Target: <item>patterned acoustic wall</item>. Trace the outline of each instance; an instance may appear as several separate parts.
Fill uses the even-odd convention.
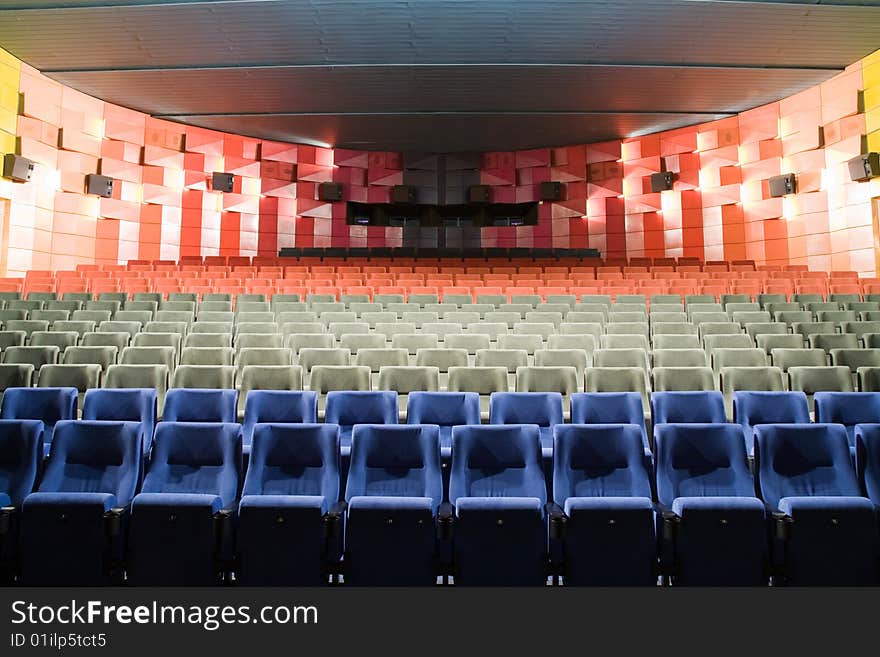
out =
[[[184,255],[272,255],[285,246],[400,246],[403,240],[402,228],[350,226],[345,223],[345,204],[316,201],[318,184],[327,180],[344,183],[346,201],[389,202],[391,186],[408,182],[413,174],[400,153],[351,151],[266,141],[171,123],[83,95],[48,78],[0,50],[0,152],[16,152],[39,163],[32,181],[24,184],[0,180],[2,222],[0,268],[13,276],[29,269],[70,269],[81,263],[113,263],[136,258],[175,259]],[[880,151],[880,50],[821,85],[784,100],[715,122],[618,141],[525,151],[484,153],[470,158],[460,180],[491,185],[494,202],[537,201],[541,182],[556,180],[566,183],[566,201],[541,204],[538,226],[482,229],[483,246],[552,247],[595,247],[608,257],[697,256],[707,259],[751,258],[766,264],[807,264],[812,268],[875,272],[875,238],[872,223],[872,199],[880,196],[880,181],[851,183],[844,162],[867,149]],[[784,198],[769,198],[768,177],[791,172],[798,175],[798,193]],[[117,180],[112,199],[83,194],[86,174],[105,174]],[[649,175],[666,169],[677,174],[673,190],[652,194]],[[212,192],[209,180],[214,170],[236,174],[233,193]]]

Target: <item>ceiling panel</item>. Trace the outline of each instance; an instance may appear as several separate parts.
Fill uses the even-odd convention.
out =
[[[0,45],[52,77],[92,95],[153,114],[255,136],[363,148],[433,151],[498,150],[608,139],[693,123],[731,114],[787,96],[825,80],[878,47],[880,0],[625,0],[483,0],[479,1],[319,0],[0,0]]]
[[[419,113],[441,111],[585,111],[736,112],[789,95],[828,78],[827,72],[798,69],[771,69],[755,70],[710,68],[589,66],[467,66],[283,67],[152,71],[54,73],[51,77],[100,98],[158,114],[293,112],[392,112]]]

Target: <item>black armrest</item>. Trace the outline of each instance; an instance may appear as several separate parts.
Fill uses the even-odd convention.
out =
[[[114,507],[105,514],[105,524],[108,536],[118,536],[122,531],[122,526],[124,518],[127,512],[127,508],[123,507]]]
[[[682,519],[668,507],[662,504],[658,503],[654,505],[656,512],[659,514],[663,521],[663,540],[669,541],[673,540],[676,528]]]
[[[554,502],[550,502],[545,505],[545,511],[548,517],[549,525],[549,535],[550,539],[562,539],[564,536],[565,528],[568,518],[561,507]]]
[[[792,522],[792,518],[788,515],[780,511],[771,511],[771,517],[774,523],[775,539],[784,541],[788,538],[789,528]]]
[[[341,532],[341,527],[347,508],[347,503],[344,501],[339,501],[334,503],[324,516],[324,520],[326,531],[328,537],[334,537]]]
[[[4,507],[0,507],[0,536],[9,534],[12,526],[13,518],[18,510],[13,506],[6,506]]]
[[[438,519],[438,534],[440,540],[448,540],[451,538],[452,528],[455,512],[454,506],[451,503],[445,502],[439,505],[437,517]]]

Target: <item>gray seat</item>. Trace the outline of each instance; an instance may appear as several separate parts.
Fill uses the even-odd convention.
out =
[[[741,334],[714,334],[706,335],[703,340],[703,347],[709,353],[718,348],[734,348],[745,349],[754,348],[755,345],[753,341],[748,335],[740,333]]]
[[[826,359],[826,353],[820,349],[814,349],[798,348],[794,349],[784,348],[773,348],[770,353],[773,365],[780,368],[783,372],[787,373],[791,367],[808,366],[824,366],[827,364]]]
[[[333,365],[316,365],[313,369],[310,380],[310,389],[318,392],[322,395],[334,390],[370,390],[370,368],[365,366]]]
[[[346,366],[350,364],[351,355],[348,349],[332,348],[301,348],[298,355],[298,362],[303,368],[306,373],[310,373],[314,367],[326,365],[331,366]]]
[[[549,336],[557,333],[556,326],[551,323],[542,323],[518,322],[513,325],[513,335],[537,335],[541,337],[542,341],[546,341]]]
[[[271,311],[271,304],[263,300],[242,300],[240,294],[234,308],[234,312],[237,314],[257,312],[267,312]]]
[[[328,327],[328,333],[332,334],[337,340],[341,340],[343,336],[348,334],[353,335],[359,334],[363,335],[371,332],[368,324],[361,322],[333,322]]]
[[[753,348],[716,348],[710,352],[713,370],[718,374],[724,367],[762,367],[769,364],[767,354],[763,349]]]
[[[180,354],[180,365],[205,365],[228,366],[233,365],[235,351],[230,347],[219,348],[215,347],[184,347]]]
[[[284,348],[247,347],[239,350],[236,357],[236,365],[239,371],[246,366],[291,366],[293,359],[293,355],[290,349]]]
[[[33,366],[34,370],[34,378],[38,386],[41,367],[48,364],[57,364],[60,350],[57,346],[14,346],[6,349],[3,353],[3,362],[9,364],[28,364]]]
[[[446,338],[451,336],[463,334],[463,328],[460,324],[449,322],[427,322],[422,325],[421,330],[426,333],[437,335],[439,340],[445,342]]]
[[[228,322],[216,322],[198,321],[191,324],[188,331],[189,334],[212,333],[233,333],[234,325]]]
[[[555,335],[549,336],[547,343],[547,348],[552,350],[579,349],[584,351],[590,355],[590,360],[592,360],[592,353],[597,349],[597,341],[594,335],[590,334],[582,334],[578,335],[570,334],[564,335]]]
[[[70,299],[62,300],[47,301],[44,306],[44,309],[49,310],[65,310],[71,313],[78,310],[81,310],[85,302],[84,300]]]
[[[284,337],[281,333],[263,334],[240,333],[235,336],[233,345],[237,353],[246,348],[283,348]]]
[[[587,369],[585,377],[585,392],[638,392],[642,398],[644,413],[649,415],[648,383],[645,370],[639,367],[595,367]]]
[[[151,321],[144,326],[143,331],[148,332],[171,333],[178,333],[182,335],[186,335],[188,330],[189,325],[184,322],[156,321]]]
[[[119,363],[127,365],[164,365],[170,373],[174,371],[176,363],[176,352],[172,347],[162,346],[155,347],[126,347],[119,355]]]
[[[436,368],[441,373],[447,373],[450,367],[468,367],[468,355],[467,350],[451,348],[425,348],[417,350],[416,357],[416,366]]]
[[[747,323],[744,327],[746,332],[752,339],[756,339],[758,335],[766,335],[771,334],[780,335],[788,333],[788,327],[785,323],[779,322],[764,322],[760,323]]]
[[[808,340],[809,336],[815,334],[833,334],[837,332],[834,322],[794,322],[791,326],[793,332],[802,336],[805,341]]]
[[[851,372],[849,366],[824,366],[820,367],[791,367],[788,372],[789,378],[789,386],[791,391],[803,392],[807,395],[811,413],[813,409],[813,393],[818,392],[850,392],[854,390]]]
[[[757,346],[769,354],[774,349],[803,349],[804,345],[802,336],[793,334],[762,334],[757,336]]]
[[[599,349],[593,355],[593,362],[595,367],[607,369],[612,368],[631,368],[635,367],[643,370],[646,376],[650,372],[650,367],[647,352],[641,349]]]
[[[26,333],[23,331],[0,331],[0,352],[11,346],[24,346],[26,338]]]
[[[197,315],[200,315],[204,312],[232,312],[232,303],[223,301],[203,301],[197,305]]]
[[[96,324],[91,321],[62,320],[54,323],[52,330],[58,332],[72,332],[77,334],[79,340],[85,333],[94,332],[96,328]]]
[[[444,346],[451,349],[463,349],[470,355],[475,355],[478,350],[483,349],[489,349],[491,340],[489,335],[481,334],[468,334],[451,334],[445,336]]]
[[[192,347],[202,347],[225,348],[232,346],[232,337],[231,333],[189,333],[182,341],[183,348]],[[159,335],[170,335],[168,334],[156,334]],[[179,334],[170,334],[174,336]]]
[[[238,402],[239,417],[243,417],[248,392],[252,390],[292,390],[297,391],[303,389],[303,377],[302,368],[297,365],[280,366],[276,365],[247,365],[239,369],[238,384],[240,392]]]
[[[27,342],[29,341],[32,333],[36,331],[49,331],[49,322],[44,320],[6,320],[4,328],[8,331],[21,331],[25,333]]]
[[[660,349],[702,349],[699,337],[695,334],[654,334],[652,341],[652,345],[655,350]]]
[[[230,324],[234,322],[234,314],[230,311],[200,311],[196,318],[196,323],[207,322],[217,322]]]
[[[80,346],[112,346],[116,347],[119,354],[129,344],[130,336],[127,332],[93,332],[84,334],[80,342]]]
[[[714,373],[709,367],[661,367],[655,366],[652,371],[652,388],[653,392],[676,391],[710,391],[716,389]]]
[[[600,347],[603,349],[641,349],[647,352],[651,349],[648,340],[645,335],[602,335],[600,338]]]
[[[29,316],[30,320],[45,321],[51,326],[57,321],[62,321],[70,319],[70,312],[65,310],[35,310],[30,312]]]
[[[99,388],[102,371],[101,366],[96,364],[46,364],[40,369],[38,385],[42,387],[72,387],[77,389],[79,406],[81,405],[83,396],[89,388]]]
[[[857,321],[855,322],[844,322],[841,326],[842,332],[855,334],[860,341],[865,333],[880,333],[880,321]],[[10,330],[12,328],[7,323],[7,329]]]
[[[515,334],[498,335],[497,346],[499,350],[514,350],[518,349],[525,350],[530,357],[537,350],[544,348],[544,341],[541,335]]]
[[[501,311],[491,311],[486,313],[485,320],[486,322],[491,323],[505,324],[508,329],[512,329],[515,324],[522,321],[522,317],[519,312]]]
[[[276,313],[269,311],[264,312],[244,312],[234,314],[233,324],[237,326],[250,323],[276,323]]]
[[[733,401],[733,394],[738,391],[785,391],[784,374],[780,368],[771,366],[763,367],[727,367],[722,369],[720,373],[720,386],[725,398],[725,406],[728,419],[733,419],[732,405]]]
[[[859,368],[864,367],[880,367],[880,349],[876,349],[866,348],[862,349],[856,348],[843,348],[830,350],[831,361],[832,365],[849,367],[852,373],[856,373]]]
[[[147,310],[120,310],[113,316],[113,321],[122,322],[137,322],[140,326],[144,326],[149,322],[153,321],[154,317],[154,313]]]
[[[651,324],[651,331],[653,338],[661,336],[676,336],[680,335],[689,336],[698,336],[698,328],[689,322],[658,322]]]
[[[562,393],[566,410],[570,405],[570,396],[579,390],[579,380],[576,368],[572,366],[523,366],[516,369],[516,392],[557,392]]]
[[[591,354],[581,349],[544,349],[535,351],[534,358],[535,366],[542,367],[549,367],[570,366],[575,368],[577,375],[578,386],[582,388],[586,369],[592,364],[592,359]]]
[[[34,369],[33,365],[24,363],[16,364],[5,364],[0,364],[0,398],[2,398],[2,394],[6,389],[16,387],[31,387],[33,381]]]
[[[858,386],[860,391],[865,392],[880,392],[880,368],[868,367],[863,367],[858,369]]]
[[[116,364],[118,353],[117,347],[113,346],[73,346],[66,349],[62,356],[62,364],[69,365],[94,364],[99,365],[104,372],[112,365]]]
[[[273,334],[279,331],[273,320],[268,322],[244,322],[236,324],[234,326],[236,334]]]
[[[475,362],[476,367],[503,367],[507,373],[515,374],[516,370],[520,367],[528,365],[528,352],[523,349],[484,349],[477,352]]]
[[[407,393],[418,391],[439,391],[439,371],[437,367],[423,366],[384,366],[379,370],[378,390],[392,390],[401,395],[400,401],[405,403]],[[405,404],[400,405],[405,409]]]
[[[408,353],[406,349],[398,348],[365,348],[358,352],[354,357],[354,365],[365,366],[370,368],[371,372],[378,373],[383,366],[407,366],[409,363]]]
[[[472,323],[467,325],[466,330],[467,334],[480,335],[487,335],[491,341],[497,342],[498,337],[509,333],[509,329],[506,323],[482,321],[483,322]]]
[[[855,334],[849,333],[842,333],[840,334],[813,334],[809,336],[809,343],[811,348],[824,350],[829,356],[832,349],[857,349],[860,347],[858,338]]]
[[[723,322],[709,322],[701,324],[698,328],[698,333],[702,341],[708,335],[722,335],[739,334],[743,333],[742,328],[739,324],[730,322],[723,323]]]
[[[412,334],[401,334],[393,336],[391,342],[392,348],[406,349],[409,354],[415,355],[419,349],[430,348],[437,348],[440,344],[437,336],[433,334],[414,333]]]
[[[113,317],[113,313],[108,310],[96,310],[77,310],[72,312],[69,319],[73,321],[78,321],[93,322],[95,326],[104,321],[110,321]]]
[[[335,338],[331,335],[327,333],[293,333],[288,335],[285,344],[296,356],[304,348],[333,348],[335,345]]]
[[[174,373],[172,387],[177,388],[233,389],[235,385],[235,367],[220,365],[179,365]]]
[[[155,301],[148,301],[144,300],[136,301],[133,300],[125,302],[122,308],[123,311],[136,311],[147,312],[150,314],[145,320],[143,315],[138,318],[135,318],[134,321],[140,321],[144,323],[153,319],[158,309],[158,303]]]
[[[109,367],[104,375],[103,388],[151,388],[157,391],[158,412],[160,416],[164,405],[164,398],[168,385],[169,371],[166,365],[135,365],[117,364]]]
[[[316,322],[289,322],[282,325],[281,330],[282,334],[286,336],[294,334],[312,334],[327,333],[326,327],[322,323]]]
[[[74,332],[59,331],[34,332],[31,336],[31,346],[57,346],[62,353],[67,347],[75,346],[78,342],[78,334]]]
[[[653,352],[653,368],[662,367],[682,368],[701,367],[706,367],[708,364],[707,353],[702,349],[658,349]]]
[[[508,372],[506,367],[450,367],[447,389],[451,392],[477,392],[480,396],[481,416],[488,420],[489,402],[491,394],[495,392],[509,392]]]
[[[373,334],[343,334],[339,341],[339,347],[347,349],[356,355],[361,349],[382,349],[386,347],[385,335]]]

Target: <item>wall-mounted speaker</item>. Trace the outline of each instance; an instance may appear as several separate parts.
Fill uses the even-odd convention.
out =
[[[870,152],[851,159],[847,162],[850,176],[853,181],[867,181],[874,177],[880,176],[880,153],[876,152]]]
[[[9,179],[16,182],[26,182],[30,180],[34,169],[35,163],[27,158],[11,153],[4,155],[2,174],[3,178]]]
[[[776,176],[769,178],[769,188],[771,197],[780,197],[791,194],[796,193],[796,178],[795,174],[783,174],[785,175]]]
[[[401,204],[411,204],[416,203],[417,197],[416,187],[408,185],[395,185],[392,189],[392,203]]]
[[[114,180],[109,177],[97,174],[90,174],[86,176],[86,193],[90,195],[94,195],[105,198],[112,198]]]
[[[562,182],[554,181],[540,183],[540,201],[560,201],[565,200],[565,188]]]
[[[230,193],[233,191],[234,183],[234,175],[230,173],[214,172],[212,175],[212,190],[226,193]]]
[[[319,183],[318,190],[318,200],[331,202],[336,201],[342,201],[344,192],[343,185],[342,183],[327,182]]]
[[[468,188],[468,202],[473,203],[490,203],[491,199],[491,189],[489,185],[473,185]]]
[[[662,172],[658,173],[655,173],[650,176],[651,182],[651,189],[653,193],[661,192],[663,191],[672,190],[673,186],[674,176],[673,172]]]

